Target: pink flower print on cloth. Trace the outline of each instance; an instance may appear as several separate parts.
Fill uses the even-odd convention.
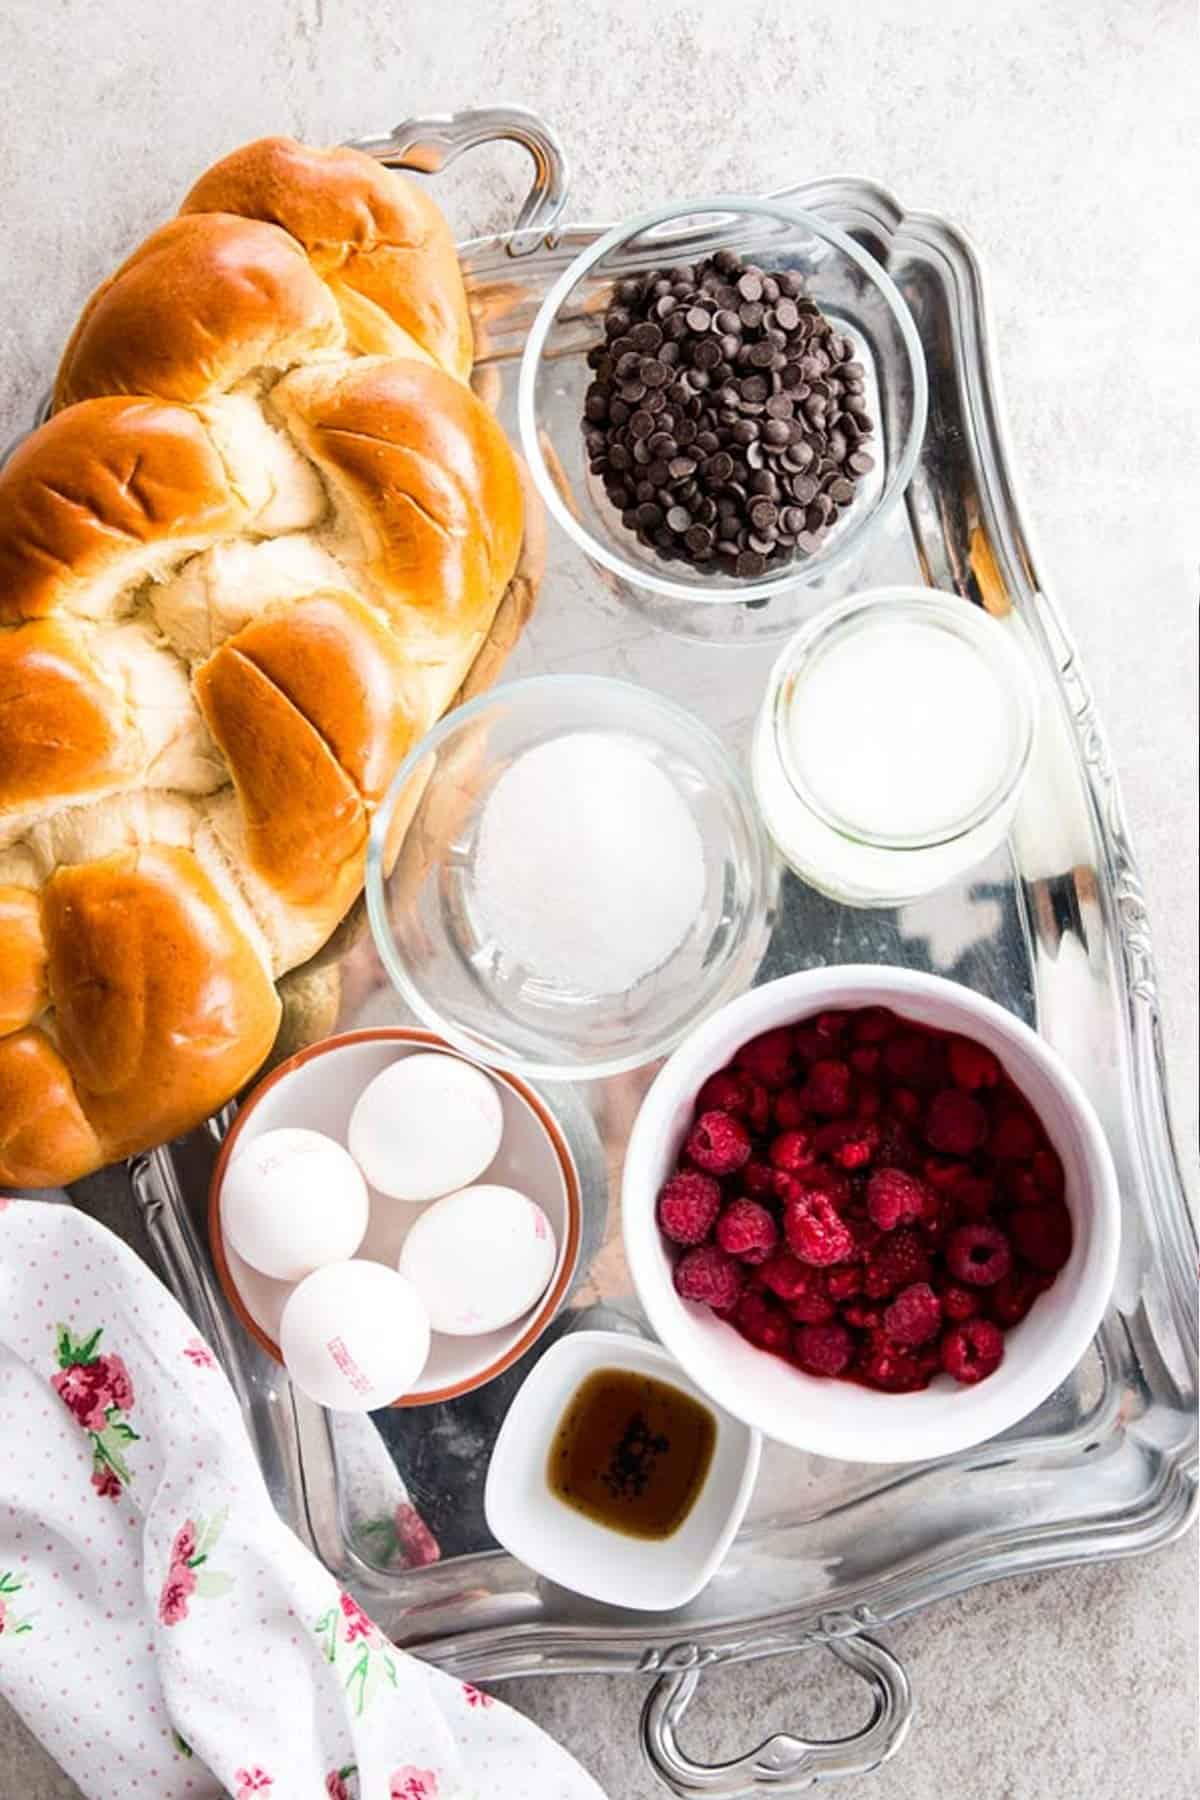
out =
[[[186,1565],[172,1565],[161,1591],[159,1603],[159,1619],[166,1626],[175,1626],[188,1616],[188,1602],[196,1590],[197,1580],[195,1572]]]
[[[238,1785],[235,1793],[235,1800],[254,1800],[254,1796],[271,1796],[274,1786],[273,1777],[258,1764],[251,1767],[237,1769],[234,1773],[234,1778]]]
[[[358,1793],[357,1772],[357,1764],[348,1764],[328,1772],[325,1783],[326,1791],[329,1800],[357,1800]]]
[[[182,1355],[198,1369],[215,1370],[217,1366],[216,1360],[208,1346],[198,1337],[193,1337],[183,1348]]]
[[[352,1645],[361,1638],[370,1648],[378,1648],[382,1643],[382,1636],[367,1614],[349,1594],[343,1591],[339,1596],[339,1604],[345,1622],[344,1631],[346,1643]]]
[[[86,1339],[76,1340],[66,1325],[56,1327],[57,1372],[50,1377],[52,1386],[91,1440],[93,1451],[92,1486],[101,1497],[117,1500],[133,1477],[124,1459],[127,1446],[139,1438],[124,1416],[134,1405],[134,1388],[128,1369],[119,1354],[98,1352],[103,1327],[95,1329]]]
[[[339,1591],[337,1603],[329,1607],[315,1622],[314,1630],[322,1640],[326,1659],[342,1675],[345,1691],[351,1700],[355,1717],[361,1717],[382,1684],[395,1688],[398,1684],[396,1660],[386,1639],[370,1618],[350,1595]]]
[[[462,1683],[462,1693],[468,1707],[485,1709],[491,1707],[494,1703],[493,1697],[471,1684]]]
[[[27,1619],[14,1610],[13,1597],[21,1594],[24,1590],[24,1583],[14,1572],[6,1571],[0,1575],[0,1636],[16,1637],[31,1631],[32,1626]]]
[[[208,1567],[209,1554],[219,1537],[227,1516],[227,1509],[221,1509],[208,1520],[186,1520],[176,1533],[171,1548],[168,1571],[160,1593],[158,1615],[163,1626],[175,1626],[188,1617],[191,1597],[214,1598],[226,1593],[233,1584],[233,1576]]]
[[[416,1768],[410,1764],[394,1771],[390,1779],[389,1800],[437,1800],[439,1790],[437,1776],[432,1770]]]
[[[90,1478],[92,1486],[101,1497],[119,1501],[123,1491],[121,1482],[111,1468],[105,1463],[94,1467]]]

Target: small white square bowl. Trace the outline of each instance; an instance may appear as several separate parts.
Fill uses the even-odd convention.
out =
[[[539,1574],[572,1591],[619,1607],[666,1612],[683,1606],[707,1584],[725,1556],[746,1511],[758,1471],[762,1440],[759,1432],[722,1410],[692,1382],[671,1356],[657,1344],[619,1332],[580,1330],[563,1336],[543,1356],[515,1396],[494,1446],[485,1489],[485,1512],[489,1530],[505,1549]],[[547,1478],[548,1458],[558,1427],[573,1395],[590,1373],[603,1368],[630,1370],[662,1380],[692,1397],[715,1417],[716,1439],[705,1484],[683,1523],[669,1537],[651,1540],[631,1537],[593,1521],[554,1496]]]

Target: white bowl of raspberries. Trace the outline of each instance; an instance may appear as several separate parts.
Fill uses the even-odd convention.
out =
[[[899,1463],[947,1455],[990,1438],[1028,1415],[1071,1373],[1100,1325],[1115,1278],[1120,1232],[1119,1194],[1111,1155],[1094,1109],[1070,1071],[1037,1033],[996,1004],[940,976],[871,966],[844,966],[792,974],[744,994],[709,1018],[669,1057],[645,1097],[629,1142],[623,1178],[624,1236],[633,1283],[656,1335],[714,1401],[776,1440],[809,1452],[852,1461]]]

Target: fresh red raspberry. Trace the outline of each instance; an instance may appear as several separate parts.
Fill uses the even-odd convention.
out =
[[[795,1035],[791,1028],[782,1027],[767,1031],[750,1040],[735,1053],[734,1062],[737,1067],[744,1070],[758,1083],[770,1090],[780,1089],[788,1085],[796,1068]]]
[[[788,1304],[817,1284],[813,1269],[786,1251],[778,1251],[767,1259],[758,1270],[758,1278],[763,1286]]]
[[[970,1091],[994,1087],[1000,1081],[1001,1071],[999,1062],[992,1053],[974,1041],[960,1037],[952,1037],[948,1046],[948,1061],[951,1078],[958,1087]]]
[[[812,1143],[817,1155],[827,1157],[846,1171],[861,1168],[871,1161],[879,1141],[879,1128],[870,1120],[835,1120],[819,1128],[813,1136]]]
[[[1009,1329],[1024,1319],[1040,1294],[1049,1284],[1048,1278],[1028,1270],[1014,1270],[986,1292],[989,1315],[1001,1329]]]
[[[959,1218],[963,1223],[980,1223],[991,1218],[994,1212],[996,1203],[996,1185],[990,1178],[967,1174],[954,1183],[950,1195]]]
[[[847,1064],[839,1059],[825,1058],[814,1063],[809,1071],[807,1080],[802,1091],[807,1105],[811,1111],[824,1117],[841,1117],[850,1111],[852,1098],[851,1072]]]
[[[788,1130],[776,1136],[769,1146],[768,1154],[773,1167],[794,1174],[808,1167],[814,1160],[814,1149],[813,1140],[809,1133],[801,1130]]]
[[[770,1099],[765,1089],[744,1070],[728,1067],[717,1071],[708,1077],[699,1090],[695,1105],[696,1115],[711,1111],[719,1111],[741,1119],[753,1132],[765,1130],[769,1119]]]
[[[824,1278],[825,1290],[830,1300],[839,1304],[854,1297],[860,1293],[863,1285],[863,1270],[858,1264],[846,1264],[833,1267],[826,1271]]]
[[[920,1217],[917,1223],[923,1240],[929,1248],[936,1249],[941,1247],[952,1225],[957,1222],[957,1215],[950,1196],[946,1193],[930,1187],[926,1192]]]
[[[849,1260],[854,1255],[854,1241],[849,1230],[824,1192],[816,1189],[806,1189],[798,1198],[787,1202],[784,1213],[784,1232],[789,1248],[802,1261],[818,1267],[823,1267]]]
[[[1043,1205],[1046,1198],[1036,1180],[1031,1167],[1025,1164],[1012,1163],[1001,1165],[999,1172],[999,1186],[1007,1209],[1038,1207]]]
[[[805,1128],[810,1122],[810,1116],[801,1088],[789,1085],[772,1096],[771,1113],[774,1122],[781,1132]]]
[[[915,1173],[919,1172],[920,1162],[908,1124],[899,1118],[885,1115],[880,1122],[880,1137],[874,1160],[877,1167],[891,1166]]]
[[[1032,1159],[1032,1171],[1033,1177],[1044,1196],[1051,1199],[1062,1199],[1065,1192],[1065,1174],[1061,1160],[1053,1149],[1045,1147],[1036,1151]]]
[[[751,1199],[739,1198],[731,1202],[719,1216],[714,1238],[721,1249],[751,1265],[764,1263],[777,1245],[779,1233],[774,1217],[763,1205]]]
[[[853,1017],[851,1035],[857,1045],[879,1045],[894,1034],[898,1026],[896,1015],[885,1007],[873,1006],[859,1010]]]
[[[1013,1108],[1000,1115],[993,1127],[987,1145],[990,1156],[1001,1161],[1028,1161],[1040,1146],[1039,1134],[1036,1125],[1027,1112]]]
[[[918,1355],[911,1349],[895,1345],[883,1330],[870,1333],[859,1349],[855,1365],[855,1376],[863,1383],[886,1392],[899,1393],[915,1391],[926,1386],[933,1372],[929,1359]]]
[[[886,1043],[883,1055],[884,1065],[893,1080],[907,1087],[926,1088],[934,1085],[940,1078],[943,1060],[940,1044],[929,1034],[909,1029],[891,1037]]]
[[[706,1173],[717,1176],[729,1175],[741,1168],[749,1158],[751,1149],[750,1139],[745,1127],[736,1117],[722,1111],[709,1111],[699,1114],[688,1135],[684,1146],[687,1157]]]
[[[797,1057],[802,1064],[808,1065],[828,1056],[830,1052],[829,1040],[819,1031],[812,1020],[795,1028],[795,1046]]]
[[[834,1378],[844,1373],[849,1366],[854,1352],[853,1338],[845,1328],[836,1324],[806,1324],[798,1327],[792,1334],[792,1347],[796,1362],[806,1373]]]
[[[856,1261],[864,1263],[871,1260],[880,1246],[883,1236],[878,1227],[869,1218],[856,1215],[847,1215],[846,1221],[854,1241]]]
[[[860,1044],[851,1049],[846,1059],[854,1071],[861,1076],[867,1078],[873,1077],[879,1069],[881,1058],[881,1050],[877,1044]]]
[[[853,1203],[854,1185],[850,1174],[837,1166],[826,1163],[804,1172],[800,1179],[804,1188],[817,1190],[823,1193],[840,1214]]]
[[[729,1312],[736,1303],[744,1283],[744,1271],[739,1263],[715,1246],[705,1245],[684,1251],[674,1270],[674,1287],[682,1298],[707,1304],[716,1312]]]
[[[759,1290],[752,1289],[743,1291],[738,1300],[733,1315],[733,1322],[737,1330],[751,1343],[762,1349],[782,1355],[787,1353],[790,1347],[792,1332],[791,1322],[782,1308],[766,1294]]]
[[[1070,1255],[1073,1239],[1073,1231],[1070,1215],[1061,1201],[1048,1205],[1014,1211],[1007,1221],[1012,1240],[1021,1257],[1039,1271],[1053,1275],[1064,1266]]]
[[[904,1125],[914,1124],[919,1118],[921,1111],[921,1101],[915,1091],[907,1087],[897,1086],[890,1090],[887,1102],[887,1110],[889,1115]]]
[[[941,1342],[940,1357],[942,1368],[962,1384],[974,1384],[992,1374],[1001,1362],[1004,1352],[1003,1334],[995,1324],[983,1318],[971,1318],[947,1331]]]
[[[885,1232],[894,1231],[897,1227],[914,1223],[921,1218],[925,1205],[927,1190],[915,1176],[893,1167],[878,1167],[871,1173],[867,1188],[867,1209],[872,1222]]]
[[[932,1098],[926,1117],[925,1128],[927,1140],[936,1150],[955,1157],[968,1156],[984,1142],[988,1131],[988,1116],[978,1101],[960,1088],[945,1088]]]
[[[814,1029],[827,1047],[827,1054],[837,1052],[851,1022],[851,1014],[844,1010],[829,1009],[818,1014],[814,1022]]]
[[[787,1308],[792,1320],[799,1324],[822,1325],[832,1322],[837,1319],[837,1307],[819,1287],[815,1286],[798,1296]]]
[[[873,1082],[860,1080],[856,1086],[855,1114],[858,1119],[875,1120],[881,1115],[883,1108],[883,1097],[881,1089]]]
[[[733,1068],[724,1068],[709,1076],[702,1085],[696,1097],[695,1108],[697,1113],[712,1110],[717,1110],[744,1117],[748,1110],[751,1084],[750,1079],[744,1072]]]
[[[801,1200],[807,1193],[815,1191],[824,1194],[839,1213],[850,1200],[850,1185],[848,1176],[841,1170],[828,1165],[812,1164],[795,1174],[781,1170],[774,1171],[774,1189],[776,1197],[785,1207],[790,1203]]]
[[[775,1177],[777,1172],[767,1163],[757,1158],[752,1158],[743,1167],[738,1176],[739,1185],[745,1189],[746,1193],[754,1197],[773,1196],[775,1192]]]
[[[887,1235],[875,1252],[867,1258],[863,1290],[869,1298],[878,1299],[888,1297],[914,1282],[928,1281],[931,1271],[930,1259],[918,1234],[910,1229],[901,1229]]]
[[[934,1156],[923,1159],[922,1172],[925,1181],[931,1186],[938,1189],[951,1189],[962,1179],[970,1173],[970,1165],[960,1160],[947,1158],[943,1156]]]
[[[745,1117],[748,1126],[752,1132],[762,1136],[769,1130],[771,1119],[771,1097],[766,1087],[747,1076],[747,1084],[749,1091],[748,1105]]]
[[[873,1332],[882,1331],[882,1306],[863,1300],[856,1300],[843,1306],[841,1315],[844,1323],[848,1326],[860,1331]]]
[[[950,1322],[959,1323],[978,1314],[981,1308],[982,1300],[980,1291],[955,1282],[942,1281],[938,1290],[943,1314]],[[1003,1281],[992,1290],[993,1294],[1003,1285]]]
[[[805,1177],[794,1175],[782,1170],[772,1169],[773,1191],[778,1201],[784,1206],[793,1201],[800,1199],[806,1189],[806,1177],[809,1171],[805,1171]]]
[[[990,1287],[1008,1274],[1012,1266],[1012,1254],[1009,1238],[994,1225],[982,1223],[959,1226],[949,1237],[945,1251],[946,1263],[953,1277],[969,1286]]]
[[[936,1336],[941,1329],[942,1307],[938,1297],[928,1283],[915,1283],[902,1290],[885,1310],[883,1317],[884,1329],[893,1342],[910,1347],[917,1346]]]
[[[719,1184],[713,1177],[694,1170],[681,1170],[670,1177],[659,1192],[657,1207],[658,1224],[663,1234],[674,1243],[685,1246],[700,1244],[707,1238],[720,1210],[722,1196]]]

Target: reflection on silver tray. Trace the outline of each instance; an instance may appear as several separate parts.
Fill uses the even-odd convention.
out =
[[[830,180],[789,190],[789,198],[844,227],[887,267],[913,310],[931,378],[929,431],[907,500],[854,565],[797,601],[801,614],[866,585],[924,581],[1018,621],[1043,693],[1041,742],[1009,844],[957,885],[898,911],[847,910],[787,877],[774,936],[758,979],[825,962],[866,961],[929,969],[976,987],[1038,1026],[1083,1080],[1109,1133],[1124,1197],[1124,1242],[1114,1304],[1084,1364],[1036,1413],[996,1442],[944,1462],[892,1470],[827,1462],[770,1446],[743,1531],[719,1576],[685,1611],[659,1619],[606,1608],[545,1584],[489,1543],[481,1494],[489,1447],[525,1366],[453,1405],[381,1415],[349,1432],[295,1394],[232,1320],[216,1290],[199,1220],[219,1128],[137,1161],[132,1178],[171,1284],[219,1349],[238,1386],[277,1507],[397,1639],[466,1677],[574,1670],[663,1670],[644,1717],[645,1748],[673,1792],[698,1792],[696,1772],[675,1742],[675,1725],[706,1663],[771,1655],[823,1640],[873,1686],[876,1708],[866,1729],[841,1745],[778,1738],[703,1786],[725,1796],[871,1768],[900,1743],[909,1713],[907,1684],[896,1660],[861,1631],[983,1581],[1084,1558],[1149,1551],[1184,1529],[1196,1495],[1195,1244],[1166,1120],[1155,974],[1142,895],[1103,735],[1062,619],[1041,588],[1004,455],[978,260],[959,231],[935,216],[904,214],[888,193],[861,180]],[[554,537],[539,609],[505,673],[590,670],[648,683],[693,708],[742,753],[775,646],[752,636],[738,648],[668,636],[621,601],[561,536]],[[462,252],[482,349],[478,378],[511,431],[522,339],[548,286],[599,227],[544,236],[564,191],[552,135],[538,126],[539,179],[522,215],[523,237],[472,242]],[[546,1091],[575,1152],[597,1221],[608,1171],[608,1231],[557,1329],[584,1322],[640,1329],[621,1256],[616,1183],[627,1129],[652,1069],[585,1088]],[[405,1021],[362,934],[328,976],[339,992],[338,1028]],[[441,1561],[406,1570],[386,1521],[405,1492],[441,1545]],[[512,134],[513,114],[438,122],[441,149]],[[419,147],[431,134],[405,127],[406,156],[437,167]]]

